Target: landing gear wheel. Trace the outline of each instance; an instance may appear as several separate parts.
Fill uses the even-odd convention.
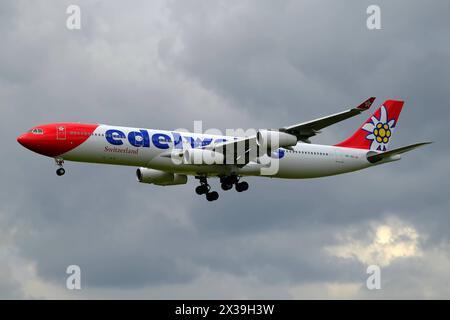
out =
[[[60,167],[56,170],[56,174],[59,176],[61,176],[65,174],[65,171],[63,167],[64,163],[64,160],[60,158],[55,158],[55,162],[58,167]]]
[[[232,184],[224,183],[222,183],[221,186],[222,190],[226,190],[224,191],[230,190],[233,186]]]
[[[219,198],[219,194],[215,191],[211,192],[210,192],[206,194],[206,199],[209,201],[214,201],[218,199]]]
[[[195,192],[199,195],[205,194],[208,201],[214,201],[218,199],[220,195],[215,191],[211,191],[210,193],[211,188],[212,187],[208,184],[206,176],[195,176],[197,177],[195,178],[200,180],[200,186],[195,187]]]
[[[247,182],[243,181],[245,182],[240,182],[235,185],[235,187],[237,192],[242,192],[248,190],[249,186]]]
[[[196,187],[195,192],[199,195],[205,194],[209,191],[208,189],[208,185],[206,185],[202,184],[202,185]]]

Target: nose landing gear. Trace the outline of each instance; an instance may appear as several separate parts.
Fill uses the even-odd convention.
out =
[[[55,161],[57,166],[58,166],[60,167],[56,170],[56,174],[59,176],[63,176],[65,173],[65,169],[63,168],[64,160],[62,159],[56,158]]]

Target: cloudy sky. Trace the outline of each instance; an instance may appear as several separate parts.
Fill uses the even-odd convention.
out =
[[[0,131],[1,135],[0,230],[0,298],[326,298],[450,298],[450,255],[449,142],[444,139],[450,136],[448,90],[450,82],[450,2],[446,1],[294,1],[255,0],[105,1],[33,1],[5,0],[0,2]],[[246,193],[222,192],[219,201],[209,203],[194,193],[195,180],[186,185],[164,188],[136,183],[134,168],[67,163],[65,177],[56,177],[53,160],[31,153],[17,144],[15,137],[34,125],[59,121],[78,121],[164,129],[193,128],[193,121],[202,119],[204,128],[272,128],[305,121],[355,105],[370,96],[378,97],[376,104],[393,97],[407,101],[393,143],[397,146],[431,139],[437,143],[406,155],[402,161],[352,174],[321,179],[289,181],[249,178],[250,188]],[[350,134],[366,117],[358,117],[327,129],[313,141],[317,143],[336,143]],[[82,271],[82,291],[68,291],[65,286],[67,265],[78,264]],[[81,6],[82,30],[66,29],[66,7],[72,3]],[[382,290],[366,289],[366,267],[373,264],[381,266]],[[367,6],[376,3],[381,7],[382,30],[367,30]]]

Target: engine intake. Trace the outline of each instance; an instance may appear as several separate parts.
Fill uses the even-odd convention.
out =
[[[136,174],[138,182],[143,183],[153,184],[161,186],[187,184],[187,175],[176,174],[159,170],[144,168],[137,168]]]

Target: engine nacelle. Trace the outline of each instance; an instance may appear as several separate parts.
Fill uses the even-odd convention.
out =
[[[280,147],[286,147],[295,146],[297,143],[297,137],[293,135],[286,133],[277,131],[265,130],[261,130],[257,132],[256,141],[259,147],[265,152],[269,153],[274,150]]]
[[[185,164],[202,165],[223,164],[225,158],[223,154],[209,150],[201,149],[197,149],[185,149],[183,156],[183,163]]]
[[[179,185],[187,183],[187,176],[185,175],[171,173],[153,169],[145,168],[137,168],[136,174],[138,181],[142,183],[146,183],[158,185],[162,186],[173,185]]]

